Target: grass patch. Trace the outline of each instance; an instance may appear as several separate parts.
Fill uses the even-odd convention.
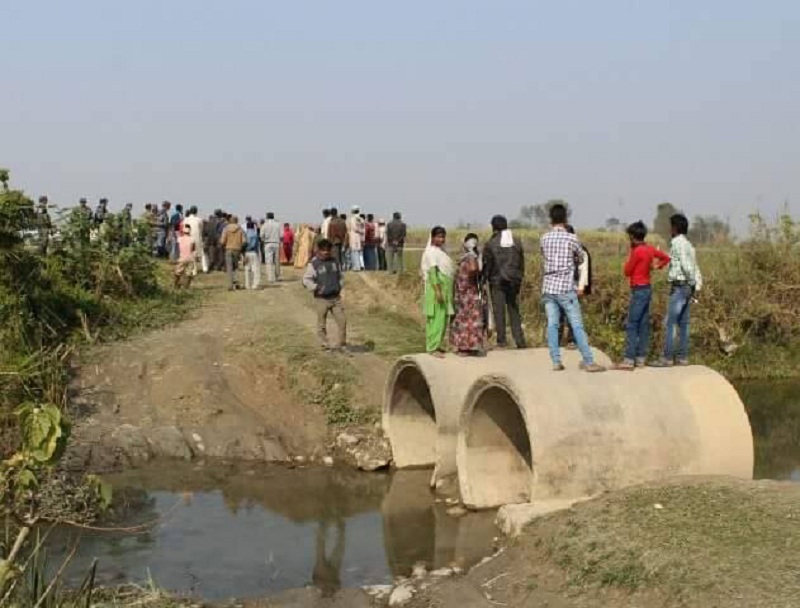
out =
[[[266,328],[269,341],[265,346],[280,365],[284,367],[288,387],[291,392],[304,402],[321,408],[324,411],[328,425],[346,425],[366,423],[374,421],[376,414],[371,411],[354,407],[354,389],[360,378],[358,371],[353,361],[339,354],[333,354],[322,350],[304,327],[297,323],[284,322],[271,324]]]
[[[722,480],[700,480],[687,478],[660,485],[638,486],[605,496],[567,511],[533,522],[520,543],[524,551],[535,547],[566,573],[568,584],[577,594],[591,593],[602,588],[614,588],[628,592],[657,591],[679,606],[691,600],[691,605],[727,605],[724,600],[737,598],[742,606],[788,606],[800,601],[800,584],[796,565],[800,559],[800,530],[798,526],[800,487]]]
[[[424,327],[420,322],[401,312],[388,310],[377,305],[370,305],[363,313],[359,312],[359,331],[368,337],[368,342],[374,342],[374,352],[381,356],[392,359],[402,356],[417,353],[423,349],[425,336]]]

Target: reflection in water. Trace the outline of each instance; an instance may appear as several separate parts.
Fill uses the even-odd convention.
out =
[[[172,591],[193,593],[208,599],[261,596],[314,583],[328,597],[340,588],[390,582],[395,575],[408,575],[417,562],[431,569],[454,565],[468,568],[490,552],[494,534],[493,513],[471,514],[458,520],[446,515],[444,505],[435,503],[428,486],[430,471],[398,472],[392,475],[368,474],[329,468],[290,469],[278,467],[239,469],[231,467],[196,467],[173,464],[132,472],[112,478],[120,505],[117,524],[129,526],[161,516],[165,519],[155,528],[139,535],[85,535],[71,569],[74,580],[79,579],[94,557],[99,558],[99,574],[102,584],[144,580],[151,574],[157,584]],[[52,546],[61,555],[70,547],[70,531],[63,531]]]
[[[746,407],[754,437],[755,459],[755,478],[760,479],[779,479],[800,481],[800,382],[796,380],[783,382],[749,382],[738,385],[737,389]]]

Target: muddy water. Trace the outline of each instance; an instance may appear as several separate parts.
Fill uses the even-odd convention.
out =
[[[314,585],[331,594],[338,588],[390,582],[397,575],[408,575],[415,564],[422,563],[431,569],[457,565],[465,569],[491,553],[494,536],[493,513],[472,514],[457,519],[446,514],[448,504],[436,503],[427,486],[431,471],[407,471],[390,474],[367,474],[328,468],[241,467],[176,465],[170,463],[110,478],[126,507],[119,517],[126,527],[161,518],[160,524],[139,534],[83,535],[76,558],[71,565],[73,582],[82,576],[94,557],[98,559],[100,581],[105,584],[147,580],[150,575],[160,587],[209,599],[263,596],[291,588]],[[54,562],[70,548],[73,536],[64,532],[52,546]]]
[[[408,575],[417,562],[431,569],[454,565],[468,567],[491,553],[494,536],[493,513],[472,514],[458,520],[446,514],[447,505],[435,502],[427,487],[430,471],[366,474],[337,469],[163,464],[110,479],[126,507],[118,514],[122,526],[156,520],[160,523],[138,534],[84,535],[72,567],[72,581],[78,581],[94,557],[99,559],[99,582],[109,584],[152,579],[162,588],[211,599],[264,596],[290,588],[315,585],[330,593],[342,587],[387,583],[399,575]],[[743,383],[737,387],[746,405],[754,433],[756,457],[755,477],[800,481],[800,382],[782,383]],[[71,546],[73,535],[62,532],[52,545],[54,564]]]
[[[755,461],[754,476],[758,479],[771,479],[800,481],[800,380],[779,382],[758,382],[742,383],[736,387],[746,407],[754,437]]]

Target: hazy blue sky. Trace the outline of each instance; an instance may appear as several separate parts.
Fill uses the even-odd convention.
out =
[[[16,185],[65,205],[83,197],[109,196],[113,206],[164,200],[198,204],[204,212],[221,204],[239,213],[273,210],[291,220],[314,219],[325,204],[358,204],[381,215],[400,208],[413,223],[485,219],[498,210],[514,216],[521,205],[558,197],[572,203],[578,226],[597,226],[610,216],[651,220],[655,203],[667,199],[693,213],[716,213],[737,220],[756,207],[775,214],[786,198],[800,204],[800,1],[738,0],[558,2],[512,1],[281,1],[254,0],[18,1],[2,1],[0,128],[0,165],[10,167]]]

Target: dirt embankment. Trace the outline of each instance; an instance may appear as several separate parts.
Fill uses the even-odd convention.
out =
[[[282,284],[257,291],[225,292],[221,275],[202,276],[195,287],[204,291],[204,304],[188,321],[123,342],[103,345],[86,352],[76,366],[72,390],[77,422],[68,461],[70,468],[105,470],[138,464],[160,457],[188,459],[206,457],[278,462],[293,458],[320,459],[330,450],[330,423],[347,422],[365,432],[377,420],[389,361],[372,353],[371,328],[360,320],[375,321],[371,291],[361,279],[348,281],[348,329],[356,350],[349,358],[322,353],[315,342],[315,318],[309,295],[303,291],[297,276],[291,272]]]
[[[490,608],[494,606],[570,608],[640,608],[787,608],[800,605],[800,484],[765,481],[754,482],[720,478],[677,478],[669,481],[627,488],[537,520],[501,554],[462,577],[436,582],[418,593],[405,605],[410,608]]]

